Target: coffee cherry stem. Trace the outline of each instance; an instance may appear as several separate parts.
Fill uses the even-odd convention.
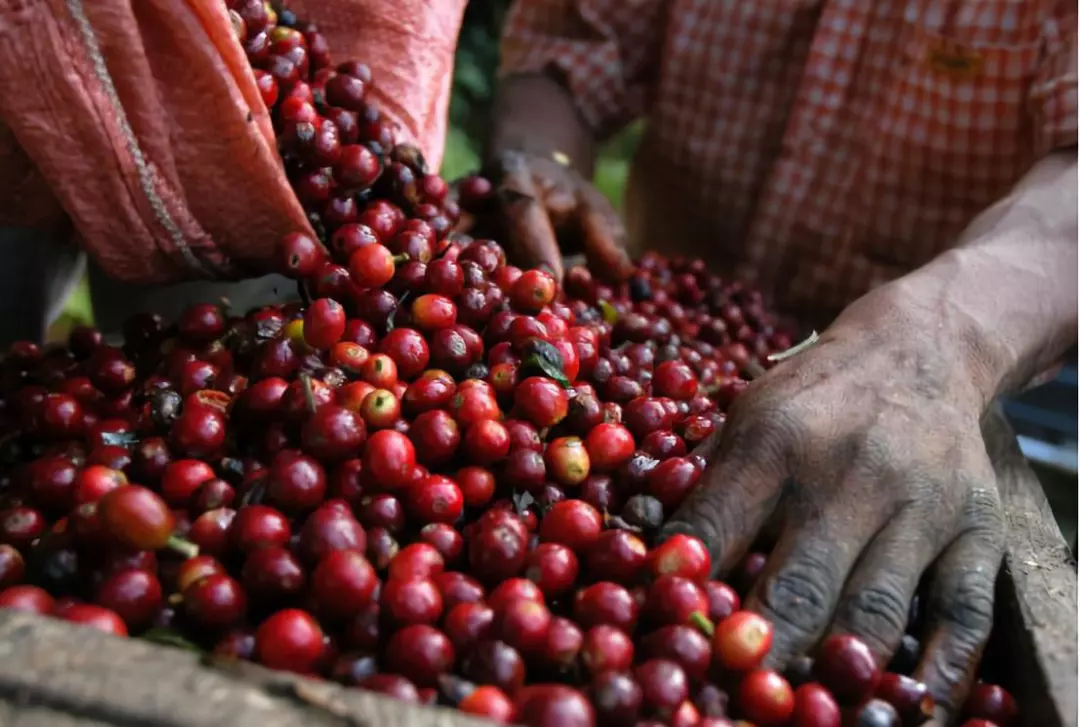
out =
[[[820,337],[816,331],[812,331],[809,337],[788,349],[768,355],[767,359],[772,362],[779,362],[795,356],[815,344]]]
[[[715,627],[705,614],[699,611],[694,611],[689,617],[690,625],[694,626],[705,635],[711,638],[715,632]]]
[[[187,559],[197,556],[199,552],[198,546],[191,542],[177,535],[170,535],[164,547],[183,556]]]
[[[314,414],[317,408],[317,404],[315,400],[310,376],[306,374],[302,374],[299,376],[307,409],[310,414]]]
[[[395,266],[399,266],[409,261],[411,256],[407,253],[399,253],[401,254],[394,255],[392,259],[395,265]]]

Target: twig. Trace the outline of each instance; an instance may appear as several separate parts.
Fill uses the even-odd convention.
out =
[[[311,378],[308,374],[301,374],[299,377],[302,387],[305,401],[309,413],[314,414],[317,408],[317,403],[314,396]]]
[[[770,362],[779,362],[792,357],[808,349],[818,341],[819,337],[816,331],[812,331],[811,335],[803,341],[784,351],[771,354],[767,357]]]

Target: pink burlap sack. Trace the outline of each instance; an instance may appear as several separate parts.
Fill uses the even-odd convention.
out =
[[[208,277],[231,278],[264,273],[275,243],[285,232],[309,226],[290,188],[276,151],[271,121],[222,0],[0,0],[0,226],[30,226],[50,231],[65,230],[65,214],[73,223],[73,236],[111,276],[131,282],[156,283]],[[337,62],[354,58],[370,65],[376,81],[370,95],[399,127],[399,138],[418,145],[434,168],[441,161],[455,45],[466,0],[312,0],[288,3],[301,18],[319,23]]]

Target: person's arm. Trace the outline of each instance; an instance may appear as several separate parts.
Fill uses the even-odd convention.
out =
[[[995,579],[1004,549],[1004,515],[979,421],[996,394],[1016,388],[1057,360],[1076,339],[1077,162],[1070,152],[1057,152],[1040,161],[1012,192],[973,221],[958,246],[912,274],[874,290],[849,306],[813,345],[764,373],[734,403],[700,484],[665,525],[665,533],[690,532],[703,538],[721,572],[732,567],[751,545],[762,527],[779,507],[784,516],[780,536],[746,604],[774,622],[774,638],[768,665],[780,668],[828,634],[847,633],[863,639],[883,664],[894,654],[907,624],[911,599],[926,571],[931,571],[922,654],[915,676],[926,684],[940,707],[955,710],[964,699],[992,624]]]
[[[573,169],[585,179],[591,179],[594,171],[596,148],[594,132],[579,111],[572,96],[565,86],[554,74],[546,72],[512,74],[502,79],[497,90],[491,121],[491,127],[483,153],[485,160],[495,160],[507,152],[520,152],[550,159],[562,154]]]
[[[618,0],[582,2],[578,0],[519,0],[513,4],[506,21],[501,44],[500,86],[494,111],[487,158],[507,150],[547,155],[555,152],[566,156],[577,171],[591,178],[596,139],[610,135],[644,112],[649,82],[658,68],[667,3],[656,0],[628,3]]]
[[[597,142],[645,112],[649,85],[658,67],[667,7],[663,0],[643,0],[631,4],[616,0],[518,0],[511,9],[504,30],[499,85],[484,154],[484,173],[496,182],[499,192],[491,217],[512,261],[525,266],[546,266],[561,276],[563,255],[584,250],[593,269],[606,278],[619,279],[630,273],[623,223],[608,200],[591,185]]]
[[[1031,93],[1034,148],[1044,155],[1012,190],[973,220],[952,249],[911,274],[871,291],[848,307],[813,345],[764,373],[733,403],[700,485],[666,524],[666,533],[689,532],[702,536],[721,570],[733,567],[777,509],[785,516],[778,541],[745,604],[773,621],[775,637],[766,663],[779,668],[829,634],[860,636],[883,664],[895,653],[907,623],[912,595],[928,575],[920,662],[913,675],[926,684],[941,712],[955,714],[970,686],[993,623],[995,583],[1005,549],[1005,517],[981,424],[995,395],[1019,388],[1056,361],[1077,338],[1077,101],[1075,11],[1064,6],[1047,25],[1043,58]]]
[[[895,284],[902,299],[940,313],[940,328],[961,341],[978,392],[987,402],[998,394],[1017,391],[1056,362],[1077,339],[1077,14],[1075,5],[1062,0],[1043,26],[1040,61],[1028,94],[1032,141],[1043,157],[1006,196],[984,211],[964,230],[954,249]]]
[[[970,371],[986,403],[1000,394],[1016,391],[1059,359],[1077,339],[1077,154],[1075,148],[1053,152],[1035,165],[1011,193],[977,217],[963,234],[957,246],[920,269],[892,284],[900,300],[913,307],[938,312],[941,333],[963,343]]]

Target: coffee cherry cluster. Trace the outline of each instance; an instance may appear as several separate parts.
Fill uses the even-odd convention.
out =
[[[711,578],[711,558],[701,541],[683,534],[657,543],[656,530],[696,486],[706,464],[698,446],[721,428],[728,405],[791,339],[750,287],[712,275],[702,263],[646,254],[629,281],[609,285],[581,267],[569,270],[562,290],[550,273],[511,266],[497,243],[452,234],[460,208],[482,214],[493,193],[487,180],[470,176],[454,188],[426,170],[417,150],[395,143],[395,131],[365,99],[372,73],[355,61],[334,66],[318,29],[258,0],[233,0],[231,13],[278,131],[282,159],[313,225],[280,241],[278,269],[297,280],[303,302],[236,313],[214,304],[193,305],[172,326],[151,315],[130,318],[116,346],[90,327],[76,329],[61,348],[15,343],[0,365],[0,605],[309,675],[415,702],[447,705],[500,722],[555,727],[605,725],[860,727],[921,725],[933,706],[925,687],[909,675],[919,645],[909,638],[885,674],[864,644],[848,636],[832,636],[783,675],[762,666],[773,641],[771,623],[740,605],[766,561],[762,551],[749,555],[728,584]],[[1017,717],[1014,699],[1001,688],[980,683],[965,706],[968,727],[1008,727]]]

